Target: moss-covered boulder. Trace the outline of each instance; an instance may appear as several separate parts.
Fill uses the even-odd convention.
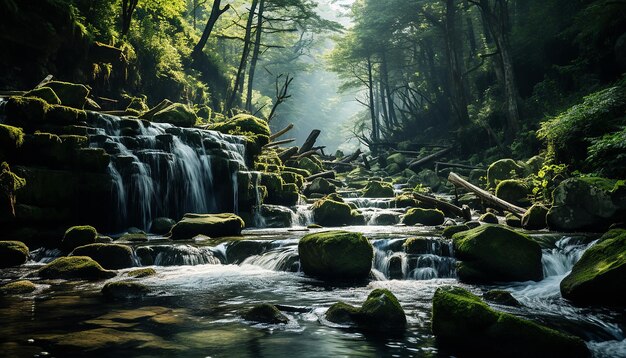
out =
[[[58,81],[52,81],[45,84],[45,86],[53,90],[59,99],[62,105],[79,109],[83,109],[86,102],[89,94],[89,89],[84,85]]]
[[[624,284],[626,280],[626,229],[614,229],[603,235],[599,242],[588,249],[574,266],[570,274],[563,279],[560,284],[561,293],[563,297],[579,304],[593,304],[626,306],[624,298]]]
[[[571,178],[561,182],[553,192],[553,202],[547,216],[547,224],[551,230],[560,231],[591,231],[598,232],[606,230],[613,223],[623,222],[626,215],[626,180],[613,180],[600,178],[582,177],[580,178]]]
[[[441,287],[436,290],[433,300],[432,321],[432,331],[441,347],[456,355],[481,356],[519,357],[587,357],[591,354],[581,339],[506,313],[493,310],[478,297],[463,288],[455,287]]]
[[[405,155],[404,155],[400,153],[395,153],[390,155],[389,155],[386,160],[386,161],[388,165],[393,164],[397,164],[400,168],[400,170],[405,169],[407,165],[407,161]]]
[[[112,282],[107,282],[102,288],[101,292],[104,297],[108,299],[133,299],[140,298],[150,293],[149,287],[143,284],[137,282],[131,281],[114,281]]]
[[[281,177],[285,183],[291,183],[295,184],[298,188],[301,188],[304,184],[304,177],[300,174],[290,171],[283,171],[280,173]]]
[[[49,123],[56,125],[72,125],[77,124],[86,120],[87,116],[85,111],[80,109],[76,109],[68,106],[58,105],[51,105],[46,113],[45,121]]]
[[[121,269],[134,266],[132,249],[128,245],[112,244],[96,243],[75,248],[71,253],[70,256],[86,256],[91,258],[100,264],[104,269]]]
[[[514,298],[510,292],[503,290],[499,290],[495,289],[487,292],[482,296],[484,300],[488,301],[502,305],[511,306],[515,307],[520,305],[519,301]]]
[[[170,234],[172,240],[190,240],[199,235],[203,235],[212,237],[236,236],[241,234],[241,230],[245,227],[244,221],[237,215],[230,213],[223,213],[221,214],[185,214],[182,220],[172,227]]]
[[[506,225],[515,228],[520,228],[522,227],[521,218],[511,213],[508,213],[505,217],[505,221]]]
[[[465,231],[470,230],[470,228],[465,224],[461,224],[459,225],[453,225],[445,227],[443,231],[442,232],[442,236],[447,239],[451,239],[454,234]]]
[[[392,207],[399,208],[404,208],[418,206],[418,201],[410,194],[402,194],[397,196],[392,200],[391,205]]]
[[[385,332],[401,331],[405,329],[407,321],[404,311],[397,299],[388,289],[374,289],[368,296],[366,300],[362,305],[357,316],[357,322],[360,328],[380,332]]]
[[[61,101],[53,90],[49,87],[43,86],[45,87],[40,87],[27,92],[22,96],[29,97],[38,98],[43,100],[50,104],[60,105]]]
[[[514,179],[507,179],[499,182],[496,187],[495,193],[496,197],[513,204],[519,206],[528,206],[529,202],[528,197],[530,194],[530,189],[523,181]]]
[[[315,223],[324,226],[339,226],[351,224],[353,219],[352,214],[352,210],[348,204],[330,199],[331,198],[324,198],[315,202],[311,207]]]
[[[5,111],[7,118],[7,124],[19,127],[26,127],[31,128],[40,125],[44,123],[45,115],[49,108],[50,107],[47,102],[39,98],[27,97],[10,97],[6,104]]]
[[[155,234],[162,235],[167,234],[172,228],[176,223],[176,221],[172,219],[164,217],[154,218],[153,220],[150,227],[150,231]]]
[[[373,248],[367,239],[362,234],[342,231],[328,231],[326,232],[314,233],[306,235],[300,240],[298,248],[301,266],[303,271],[309,275],[329,279],[341,280],[362,279],[366,278],[369,274],[371,268],[373,256]]]
[[[401,222],[407,225],[413,225],[420,224],[430,226],[440,225],[444,223],[445,218],[444,214],[441,210],[435,209],[412,208],[407,211],[407,213],[402,217]]]
[[[73,163],[75,168],[81,170],[95,172],[105,172],[109,166],[111,157],[103,148],[82,148],[74,152],[74,158]]]
[[[488,212],[480,216],[478,220],[481,222],[489,224],[498,224],[499,222],[498,217],[494,214],[490,212]]]
[[[409,254],[418,254],[418,255],[430,253],[431,252],[432,240],[424,237],[417,237],[413,238],[408,238],[402,245],[405,252]]]
[[[325,313],[325,317],[328,321],[339,324],[354,324],[359,311],[359,308],[353,306],[342,302],[337,302],[330,307]]]
[[[547,222],[546,218],[548,213],[548,209],[541,204],[535,204],[530,208],[528,209],[521,219],[521,226],[526,229],[531,230],[539,230],[543,229],[547,227]]]
[[[78,226],[70,227],[65,233],[62,242],[64,249],[68,251],[71,251],[78,247],[96,243],[96,239],[98,234],[95,228],[86,224],[85,226]]]
[[[363,190],[362,197],[369,198],[393,198],[395,194],[394,193],[393,186],[389,183],[378,181],[369,181]]]
[[[24,142],[24,133],[21,128],[0,124],[0,161],[7,160],[6,156],[14,153],[16,149],[20,148]]]
[[[29,256],[29,250],[27,246],[23,243],[18,241],[0,241],[0,268],[4,268],[16,266],[23,264],[26,262]]]
[[[141,278],[153,276],[157,274],[156,270],[154,268],[148,267],[149,268],[145,268],[135,269],[127,272],[127,276],[134,278]]]
[[[89,257],[81,256],[71,256],[58,258],[46,265],[38,271],[38,275],[43,278],[50,279],[73,279],[96,280],[111,278],[117,275],[115,272],[103,269],[98,263]]]
[[[197,117],[193,109],[186,105],[179,103],[174,103],[158,112],[153,115],[151,119],[152,122],[161,123],[168,123],[180,127],[191,127],[195,125],[197,120]]]
[[[262,119],[248,114],[239,114],[223,122],[218,122],[211,125],[210,129],[218,131],[226,134],[241,135],[246,136],[247,139],[253,143],[255,148],[254,151],[260,152],[260,148],[268,143],[271,132],[268,123]]]
[[[437,175],[433,170],[429,169],[424,169],[417,174],[418,183],[424,186],[431,188],[432,191],[436,191],[440,189],[443,185],[442,178]]]
[[[528,236],[499,225],[483,225],[470,230],[458,233],[453,236],[455,255],[460,260],[457,264],[457,274],[460,280],[464,282],[526,281],[531,280],[538,281],[543,278],[543,271],[541,261],[541,247]]]
[[[323,178],[316,178],[310,183],[306,186],[303,192],[305,195],[309,195],[315,193],[326,195],[326,194],[330,194],[336,192],[336,186],[328,181],[327,179]]]
[[[249,309],[242,314],[242,316],[245,320],[262,323],[271,324],[284,324],[288,323],[288,318],[280,312],[276,306],[266,303],[258,304]]]
[[[28,280],[21,280],[17,281],[11,282],[10,283],[0,286],[0,296],[12,295],[16,295],[30,293],[36,290],[36,286],[32,282]]]
[[[311,174],[315,174],[319,173],[323,171],[321,164],[312,159],[308,157],[298,158],[297,165],[299,169],[305,170]]]
[[[497,184],[501,181],[509,179],[521,178],[530,173],[524,162],[517,162],[512,159],[502,159],[493,163],[488,167],[487,174],[487,182],[490,188],[496,188]]]

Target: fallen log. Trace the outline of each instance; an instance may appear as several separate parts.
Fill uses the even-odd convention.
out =
[[[313,130],[312,130],[308,137],[298,152],[298,154],[302,154],[311,150],[313,147],[317,139],[321,132],[320,130],[315,129]]]
[[[295,159],[301,159],[299,158],[309,157],[313,155],[313,154],[317,154],[317,150],[315,149],[314,149],[303,153],[295,157]]]
[[[294,125],[293,123],[292,123],[288,125],[288,126],[281,130],[275,133],[270,136],[270,140],[272,140],[272,141],[276,139],[293,129]]]
[[[53,77],[53,75],[49,74],[39,83],[35,86],[35,89],[38,88],[45,86],[48,82],[52,81]]]
[[[327,178],[334,179],[335,177],[335,171],[331,170],[327,171],[326,171],[311,175],[311,176],[305,178],[305,180],[309,182],[317,178]]]
[[[472,184],[465,180],[455,173],[451,172],[448,177],[448,181],[456,186],[464,187],[465,189],[474,193],[480,198],[485,201],[500,207],[509,211],[515,215],[519,216],[523,215],[526,211],[526,209],[519,207],[507,202],[484,190]]]
[[[447,213],[455,215],[462,218],[466,220],[471,220],[471,212],[468,206],[459,207],[450,203],[432,197],[417,193],[413,193],[413,197],[418,200],[427,203],[434,205],[436,208],[441,210]]]
[[[357,166],[357,165],[350,163],[344,162],[326,161],[322,161],[323,164],[332,166],[333,165],[338,166],[353,167],[353,168]]]
[[[422,158],[419,158],[413,161],[408,164],[409,169],[414,170],[419,168],[423,165],[434,160],[439,158],[450,152],[453,148],[452,147],[448,147],[439,151],[429,155]]]
[[[298,147],[296,146],[289,148],[278,154],[279,157],[283,163],[290,159],[293,156],[298,152]]]
[[[265,148],[269,148],[278,146],[284,144],[295,142],[296,139],[292,139],[286,139],[269,143],[262,147]]]
[[[174,103],[168,100],[169,99],[165,99],[162,101],[154,107],[141,115],[141,116],[138,118],[151,120],[154,115],[160,111],[173,104]]]
[[[352,162],[353,161],[357,159],[362,153],[360,148],[352,154],[350,155],[346,158],[341,160],[341,162],[346,163]]]

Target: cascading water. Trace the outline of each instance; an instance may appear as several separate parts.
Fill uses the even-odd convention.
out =
[[[169,124],[151,123],[95,113],[89,113],[89,119],[93,127],[99,128],[98,134],[90,136],[90,146],[104,149],[112,158],[108,169],[115,188],[112,194],[112,208],[119,213],[116,229],[135,226],[148,230],[152,219],[158,217],[180,218],[186,212],[203,213],[223,211],[236,212],[238,198],[237,171],[245,168],[245,147],[242,138],[211,131],[188,128],[178,128]],[[123,135],[131,132],[132,136]]]

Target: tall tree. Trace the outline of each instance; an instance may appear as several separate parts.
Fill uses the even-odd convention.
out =
[[[260,0],[258,13],[257,16],[257,23],[255,31],[255,45],[251,60],[248,74],[248,78],[246,100],[245,108],[249,111],[252,111],[252,94],[255,72],[257,63],[259,59],[263,29],[263,19],[265,7],[265,0]]]
[[[121,16],[122,24],[122,29],[121,33],[122,37],[127,35],[130,28],[131,23],[132,15],[136,8],[139,0],[122,0],[122,12]]]
[[[221,4],[221,0],[214,0],[212,7],[211,13],[207,21],[207,23],[200,39],[193,49],[193,53],[197,54],[202,52],[210,36],[217,21],[221,15],[230,9],[230,4],[228,4],[222,8],[220,8]]]
[[[226,109],[231,109],[242,92],[245,70],[250,50],[252,29],[254,16],[259,0],[253,0],[249,10],[245,30],[245,34],[243,40],[243,51],[242,49],[240,60],[231,94],[226,104]]]

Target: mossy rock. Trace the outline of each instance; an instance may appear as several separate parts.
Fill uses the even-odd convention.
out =
[[[420,224],[430,226],[434,226],[443,224],[445,220],[444,214],[441,210],[435,209],[412,208],[407,211],[407,213],[402,217],[401,222],[407,225],[413,225]]]
[[[16,97],[10,97],[6,104],[5,111],[7,118],[7,124],[14,125],[20,127],[26,127],[30,128],[41,125],[44,122],[46,113],[50,107],[46,101],[38,98]]]
[[[71,252],[70,256],[86,256],[91,258],[100,264],[104,269],[121,269],[134,266],[132,249],[128,246],[124,245],[114,244],[96,243],[78,247]]]
[[[180,127],[192,127],[196,124],[197,118],[196,114],[189,106],[179,103],[174,103],[158,112],[154,114],[150,120],[156,123],[168,123]]]
[[[311,172],[305,169],[285,166],[283,172],[290,172],[301,175],[304,178],[311,176]]]
[[[36,290],[36,286],[32,282],[28,280],[21,280],[17,281],[11,282],[10,283],[0,286],[0,296],[12,295],[16,295],[30,293]]]
[[[402,167],[396,163],[392,163],[386,166],[385,165],[384,171],[390,175],[394,175],[402,172]]]
[[[143,284],[137,282],[129,281],[115,281],[111,282],[107,282],[102,288],[101,292],[104,297],[108,299],[134,299],[143,297],[149,293],[150,293],[149,287]]]
[[[526,229],[531,230],[539,230],[547,228],[547,219],[548,209],[541,204],[535,204],[525,212],[521,219],[521,226]]]
[[[487,182],[490,188],[495,188],[499,182],[505,180],[509,179],[522,178],[530,174],[528,169],[525,164],[526,163],[518,162],[512,159],[501,159],[489,165],[487,172]]]
[[[359,310],[357,318],[357,322],[360,328],[380,332],[404,331],[406,324],[406,316],[403,309],[394,295],[388,289],[375,289],[369,295]]]
[[[328,279],[339,280],[366,279],[371,269],[373,256],[373,249],[370,243],[362,234],[342,231],[328,231],[305,235],[299,242],[298,249],[302,270],[309,275]]]
[[[311,207],[315,223],[324,226],[338,226],[347,225],[351,223],[353,219],[350,206],[342,202],[324,198],[317,201]]]
[[[526,164],[531,173],[537,174],[541,169],[544,165],[545,161],[545,158],[541,156],[537,155],[532,157],[526,161]]]
[[[465,231],[470,230],[470,227],[465,224],[461,224],[459,225],[453,225],[445,227],[443,231],[442,232],[442,236],[447,239],[451,239],[454,234]]]
[[[436,191],[440,189],[443,185],[442,178],[437,175],[434,171],[429,169],[424,169],[417,175],[419,183],[423,185],[432,189],[432,191]]]
[[[540,246],[526,235],[499,225],[483,225],[476,228],[453,235],[454,248],[457,259],[462,261],[457,262],[457,274],[461,282],[484,282],[541,280],[543,276],[543,270],[541,260],[542,255]]]
[[[49,87],[43,86],[45,87],[40,87],[27,92],[22,96],[29,97],[38,98],[43,100],[52,105],[60,105],[61,101],[54,91]]]
[[[328,321],[339,324],[351,324],[355,323],[355,319],[359,312],[359,308],[350,305],[343,302],[338,302],[329,307],[325,314],[325,317]]]
[[[128,276],[134,278],[143,278],[153,276],[157,274],[156,270],[153,268],[139,268],[141,269],[137,269],[126,272]]]
[[[498,224],[499,222],[498,217],[494,214],[490,212],[488,212],[480,216],[478,220],[481,222],[489,224]]]
[[[306,157],[302,158],[299,158],[297,162],[297,166],[302,169],[314,174],[322,172],[323,170],[322,166],[310,158]]]
[[[288,323],[288,318],[280,312],[276,306],[266,303],[258,304],[254,306],[242,314],[242,316],[245,320],[250,321],[268,324],[284,324]]]
[[[5,268],[22,265],[28,260],[29,254],[29,250],[27,246],[23,243],[18,241],[0,241],[0,268]]]
[[[505,221],[506,225],[515,228],[521,228],[522,226],[521,218],[511,213],[508,213],[505,217]]]
[[[45,84],[45,86],[52,89],[59,99],[62,105],[70,107],[79,109],[83,109],[86,102],[89,94],[89,89],[84,85],[58,81],[52,81]]]
[[[50,279],[73,279],[96,280],[111,278],[117,275],[115,272],[103,269],[96,261],[88,257],[82,256],[71,256],[58,258],[46,265],[38,271],[38,275],[43,278]]]
[[[315,178],[311,183],[307,185],[303,192],[305,195],[309,195],[313,193],[316,193],[325,195],[330,194],[336,192],[336,186],[324,178]]]
[[[110,164],[110,160],[111,156],[107,154],[105,150],[101,148],[81,148],[74,153],[74,166],[78,169],[86,171],[99,172],[105,172]]]
[[[253,143],[254,148],[249,148],[258,153],[260,153],[260,148],[269,143],[269,137],[271,133],[268,123],[262,119],[248,114],[239,114],[223,122],[217,122],[208,127],[212,130],[218,131],[222,133],[236,135],[244,135],[249,141]]]
[[[176,221],[172,219],[164,217],[154,218],[153,220],[150,227],[150,231],[155,234],[162,235],[167,234],[172,228],[176,223]]]
[[[407,161],[405,155],[404,155],[400,153],[395,153],[390,155],[389,155],[386,160],[387,164],[397,164],[401,169],[399,170],[403,170],[407,165]]]
[[[413,207],[418,205],[418,201],[410,194],[403,194],[396,196],[392,201],[391,206],[398,208],[402,208]]]
[[[591,354],[585,344],[581,339],[506,313],[493,310],[478,297],[463,288],[455,287],[441,287],[436,290],[433,300],[432,321],[432,330],[440,346],[450,351],[456,355],[518,357],[587,357]]]
[[[84,226],[78,226],[70,227],[65,233],[62,242],[63,247],[68,251],[71,251],[78,247],[96,243],[96,239],[98,235],[96,229],[91,226],[86,225]]]
[[[560,284],[561,293],[563,297],[577,304],[593,304],[625,306],[623,286],[626,281],[626,229],[615,229],[604,234],[598,243],[586,250],[582,257],[573,267],[571,273],[562,280]]]
[[[229,213],[223,213],[221,214],[185,214],[182,220],[172,227],[170,235],[172,240],[190,240],[199,235],[203,235],[211,237],[237,236],[241,234],[241,230],[245,227],[244,221],[237,215]]]
[[[529,202],[528,197],[530,194],[530,190],[524,182],[520,180],[510,179],[499,181],[496,187],[495,193],[496,197],[508,202],[517,206],[528,206]]]
[[[280,174],[284,182],[289,184],[290,183],[294,184],[299,188],[301,188],[304,184],[304,177],[300,174],[294,172],[288,171],[282,171]]]
[[[482,296],[484,300],[503,305],[516,307],[521,305],[512,295],[509,291],[501,290],[494,289],[487,292]]]
[[[24,133],[21,128],[0,124],[0,161],[8,159],[3,156],[12,154],[15,150],[21,147],[24,142]]]
[[[416,255],[426,254],[431,252],[430,245],[431,247],[431,240],[423,237],[417,237],[413,238],[408,238],[402,245],[405,252],[409,254],[418,254]]]
[[[395,196],[393,188],[391,184],[385,182],[375,181],[369,181],[363,190],[362,197],[367,198],[392,198]]]
[[[140,97],[132,97],[127,107],[126,108],[127,112],[129,109],[135,111],[140,114],[148,111],[149,109],[144,98]]]

